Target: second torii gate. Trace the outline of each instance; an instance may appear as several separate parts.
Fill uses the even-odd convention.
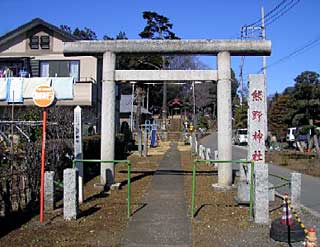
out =
[[[115,81],[213,81],[218,81],[217,95],[218,101],[218,151],[220,160],[232,160],[232,117],[231,86],[231,56],[269,56],[271,53],[271,41],[233,40],[113,40],[109,41],[90,41],[68,42],[64,43],[64,53],[67,55],[92,55],[94,56],[103,54],[102,98],[101,139],[101,160],[114,160],[115,136]],[[150,70],[146,71],[142,70],[115,70],[116,54],[183,54],[206,55],[217,55],[217,70]],[[219,166],[218,175],[218,184],[222,187],[230,187],[232,184],[232,164],[223,164]],[[111,164],[101,164],[101,183],[113,183],[114,166]]]

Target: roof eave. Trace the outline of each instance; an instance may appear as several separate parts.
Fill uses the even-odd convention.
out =
[[[2,45],[6,43],[12,39],[22,34],[39,25],[42,25],[55,32],[58,33],[64,37],[70,42],[72,41],[76,41],[80,40],[79,38],[62,30],[59,28],[39,18],[35,18],[29,22],[22,25],[13,30],[10,31],[0,37],[0,45]]]

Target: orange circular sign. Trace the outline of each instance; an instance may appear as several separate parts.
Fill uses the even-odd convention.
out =
[[[36,87],[33,97],[34,104],[40,107],[46,107],[50,106],[53,102],[55,97],[53,88],[47,85],[40,85]]]

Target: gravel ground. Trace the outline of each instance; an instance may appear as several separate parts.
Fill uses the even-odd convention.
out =
[[[238,246],[267,247],[288,246],[288,244],[274,241],[269,236],[270,226],[262,226],[248,221],[248,207],[240,207],[235,204],[234,197],[236,194],[236,189],[228,192],[218,192],[213,190],[211,185],[217,182],[217,171],[210,166],[203,164],[198,167],[199,173],[197,177],[196,208],[198,212],[193,222],[193,246],[197,247],[214,246],[227,246],[234,247]],[[190,152],[190,147],[184,146],[181,142],[180,149],[182,153],[182,165],[185,171],[190,176],[185,176],[185,192],[189,207],[189,211],[191,206],[191,182],[192,158]],[[298,214],[307,228],[314,227],[319,230],[320,219],[314,216],[304,209]],[[281,218],[282,208],[270,212],[270,219]],[[274,209],[282,205],[282,200],[276,198],[275,202],[270,203],[270,209]],[[302,242],[291,245],[294,246],[303,246]],[[318,230],[318,237],[320,231]]]

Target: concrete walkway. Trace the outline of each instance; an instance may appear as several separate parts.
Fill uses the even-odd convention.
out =
[[[177,144],[173,143],[165,155],[157,171],[154,176],[149,190],[144,199],[145,206],[134,214],[129,224],[122,242],[122,246],[131,247],[137,247],[154,246],[161,247],[168,246],[183,247],[192,246],[192,230],[190,218],[187,215],[187,207],[184,194],[184,190],[183,173],[181,172],[180,158],[180,154],[177,148]]]

